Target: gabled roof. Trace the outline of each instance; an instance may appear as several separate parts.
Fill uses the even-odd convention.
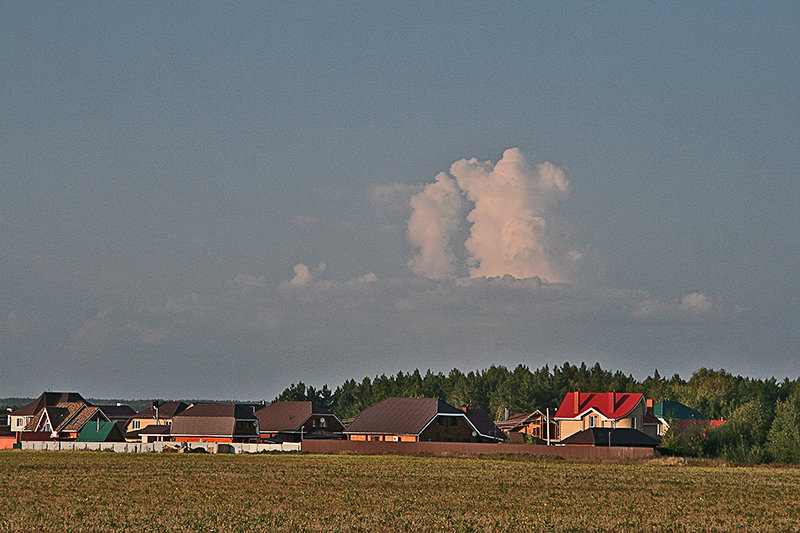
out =
[[[708,420],[707,416],[677,401],[663,401],[654,405],[653,412],[656,417],[664,419],[685,420]]]
[[[122,433],[116,423],[107,421],[102,421],[98,422],[85,424],[75,441],[82,442],[123,442],[124,438]]]
[[[498,428],[506,431],[521,428],[535,421],[539,418],[547,418],[539,409],[530,413],[521,413],[512,415],[505,420],[495,422]]]
[[[325,416],[335,418],[337,422],[341,423],[330,410],[307,401],[278,401],[254,411],[259,421],[260,432],[298,431],[301,427],[311,416],[316,415]]]
[[[594,410],[607,419],[612,420],[623,418],[629,414],[640,402],[644,402],[644,397],[642,393],[626,393],[608,392],[602,393],[574,391],[566,394],[553,419],[576,419],[581,417],[589,411]]]
[[[92,405],[76,392],[43,392],[37,399],[9,413],[12,416],[30,416],[34,415],[44,408],[50,406],[54,406],[66,403],[78,403],[86,405]]]
[[[128,405],[100,405],[99,407],[110,420],[127,420],[136,414],[136,411]]]
[[[257,419],[251,408],[239,404],[223,403],[198,403],[175,415],[172,420],[171,435],[232,436],[242,434],[242,432],[237,432],[236,421],[251,421],[257,424]]]
[[[97,418],[101,418],[108,421],[108,419],[98,406],[84,406],[75,416],[68,420],[57,430],[62,431],[79,432],[84,426],[89,421]]]
[[[436,398],[395,398],[386,399],[362,411],[346,429],[345,433],[409,435],[419,435],[437,414],[464,415],[462,411]]]
[[[587,445],[611,447],[617,446],[632,447],[657,447],[658,441],[638,430],[629,428],[589,428],[573,434],[560,441],[560,444],[569,445]]]
[[[158,406],[158,413],[159,419],[171,419],[177,414],[183,411],[189,407],[189,405],[181,401],[165,401],[163,402],[157,402]],[[150,407],[135,414],[132,418],[156,418],[156,412],[155,408],[152,404]]]
[[[171,429],[170,425],[163,425],[151,424],[139,430],[129,433],[136,435],[160,435],[169,434]]]
[[[47,421],[50,423],[50,431],[57,432],[71,430],[79,430],[82,424],[77,426],[77,429],[73,429],[76,423],[83,422],[87,420],[97,411],[96,407],[77,402],[66,402],[51,406],[46,406],[26,425],[25,431],[42,431]]]
[[[498,440],[506,440],[507,436],[505,434],[490,418],[486,413],[479,409],[465,408],[463,411],[468,419],[472,424],[480,435],[492,438]]]

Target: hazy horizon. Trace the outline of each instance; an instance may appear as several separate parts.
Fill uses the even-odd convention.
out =
[[[800,267],[800,206],[799,5],[791,2],[710,4],[482,3],[388,5],[304,4],[96,4],[0,3],[0,129],[0,395],[36,397],[42,390],[75,390],[94,397],[158,397],[273,398],[291,383],[333,387],[348,378],[422,369],[440,370],[595,363],[636,376],[680,374],[685,380],[701,366],[759,378],[800,376]]]

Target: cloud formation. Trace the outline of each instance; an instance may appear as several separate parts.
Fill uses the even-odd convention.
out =
[[[447,279],[461,275],[465,268],[471,278],[509,276],[520,279],[537,277],[548,283],[572,281],[576,261],[580,259],[580,253],[569,248],[563,224],[555,214],[559,202],[567,199],[571,191],[571,186],[563,170],[550,163],[534,164],[517,148],[511,148],[494,164],[490,161],[481,162],[474,158],[459,160],[452,164],[449,173],[440,173],[435,180],[411,197],[412,212],[408,224],[408,239],[416,251],[409,264],[416,274],[432,279]],[[469,227],[465,241],[460,242],[461,230]]]

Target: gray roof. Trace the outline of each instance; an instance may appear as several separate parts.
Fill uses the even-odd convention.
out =
[[[189,405],[181,401],[166,401],[162,402],[152,402],[158,405],[158,411],[159,419],[170,419],[176,415],[189,407]],[[137,418],[151,418],[155,419],[156,412],[154,407],[152,404],[150,407],[137,413],[134,417]]]
[[[630,428],[589,428],[571,435],[560,441],[561,444],[570,445],[587,445],[611,447],[619,446],[624,447],[657,447],[658,441],[638,430]]]

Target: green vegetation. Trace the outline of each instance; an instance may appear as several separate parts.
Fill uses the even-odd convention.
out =
[[[665,436],[664,447],[675,454],[699,457],[721,457],[734,464],[754,464],[771,461],[800,463],[800,380],[753,379],[733,375],[723,370],[699,369],[686,381],[677,374],[666,380],[657,372],[642,381],[618,371],[612,372],[602,369],[598,363],[593,366],[564,364],[551,369],[547,366],[533,371],[522,364],[511,370],[503,366],[493,366],[483,371],[464,373],[455,368],[446,375],[429,371],[423,375],[418,371],[363,379],[360,383],[350,379],[332,391],[326,385],[318,390],[301,382],[286,388],[275,400],[311,400],[330,408],[343,420],[351,419],[364,409],[389,396],[413,396],[438,397],[453,405],[470,404],[499,419],[506,408],[513,413],[549,408],[554,412],[566,393],[574,390],[595,391],[641,392],[654,401],[675,400],[695,409],[712,419],[727,421],[717,428],[692,427],[683,435],[669,434]]]
[[[524,530],[547,531],[652,530],[667,531],[748,530],[793,530],[800,521],[800,509],[795,502],[800,487],[800,469],[767,467],[734,468],[703,463],[694,466],[676,458],[626,464],[573,463],[535,459],[270,454],[242,455],[115,454],[102,452],[13,452],[0,452],[0,530],[5,531],[265,531],[364,531],[368,530],[461,531]]]

